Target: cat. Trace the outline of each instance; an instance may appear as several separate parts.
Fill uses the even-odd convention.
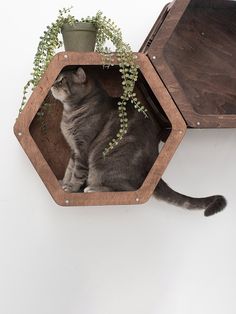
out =
[[[104,158],[103,153],[108,144],[116,135],[119,128],[119,120],[117,116],[117,98],[110,97],[98,81],[86,74],[81,66],[76,70],[64,70],[59,75],[51,88],[52,95],[63,104],[63,111],[61,123],[61,130],[71,150],[71,156],[62,181],[62,188],[68,192],[128,191],[137,190],[142,184],[158,155],[158,145],[161,140],[161,128],[150,112],[149,118],[145,118],[143,114],[134,109],[132,104],[127,105],[127,111],[129,122],[128,132],[120,142]],[[190,209],[204,209],[205,216],[210,216],[224,209],[226,201],[222,195],[216,195],[203,198],[196,198],[183,195],[173,190],[161,179],[155,188],[154,195],[158,198],[172,204]]]

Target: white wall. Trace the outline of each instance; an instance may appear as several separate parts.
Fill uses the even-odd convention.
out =
[[[166,1],[162,0],[132,1],[117,2],[105,0],[91,1],[50,1],[42,0],[38,2],[22,0],[1,2],[1,59],[1,113],[0,124],[1,164],[0,217],[0,314],[72,314],[76,313],[93,314],[236,314],[236,218],[235,173],[236,147],[235,142],[236,130],[193,130],[188,132],[164,176],[167,181],[179,191],[199,196],[217,193],[223,193],[228,198],[228,206],[225,211],[211,218],[205,218],[201,212],[189,212],[151,199],[147,204],[139,206],[122,206],[63,208],[55,204],[13,135],[12,129],[21,100],[23,85],[29,77],[32,61],[39,37],[45,28],[56,16],[58,8],[74,5],[74,12],[79,17],[93,14],[99,9],[121,26],[126,40],[130,42],[134,50],[138,50]]]

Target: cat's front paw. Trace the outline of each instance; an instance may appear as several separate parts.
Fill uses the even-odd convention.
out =
[[[71,187],[70,183],[65,181],[66,180],[59,180],[59,183],[64,191],[69,192],[70,192],[72,187]]]
[[[62,186],[62,188],[64,191],[70,193],[68,192],[73,192],[73,189],[71,185],[67,183],[63,183]]]
[[[97,191],[93,188],[89,186],[88,186],[84,189],[84,193],[96,192]]]
[[[75,184],[69,183],[63,183],[62,186],[62,188],[65,192],[72,193],[80,192],[81,184],[79,183],[73,183]]]
[[[85,193],[96,192],[109,192],[113,190],[109,187],[105,186],[87,186],[84,190]]]

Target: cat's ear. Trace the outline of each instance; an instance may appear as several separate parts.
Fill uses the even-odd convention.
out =
[[[86,81],[86,75],[83,69],[84,68],[79,67],[76,72],[76,81],[81,84],[85,83]]]

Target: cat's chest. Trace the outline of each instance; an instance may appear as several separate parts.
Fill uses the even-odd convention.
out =
[[[76,146],[75,138],[73,132],[74,134],[73,127],[73,126],[68,124],[63,121],[61,123],[61,131],[64,137],[69,145],[71,149],[75,150]]]
[[[62,119],[61,124],[61,130],[63,135],[71,149],[75,152],[77,152],[86,145],[86,137],[83,131],[83,125],[77,125],[79,124],[72,121],[67,121],[66,119]]]

